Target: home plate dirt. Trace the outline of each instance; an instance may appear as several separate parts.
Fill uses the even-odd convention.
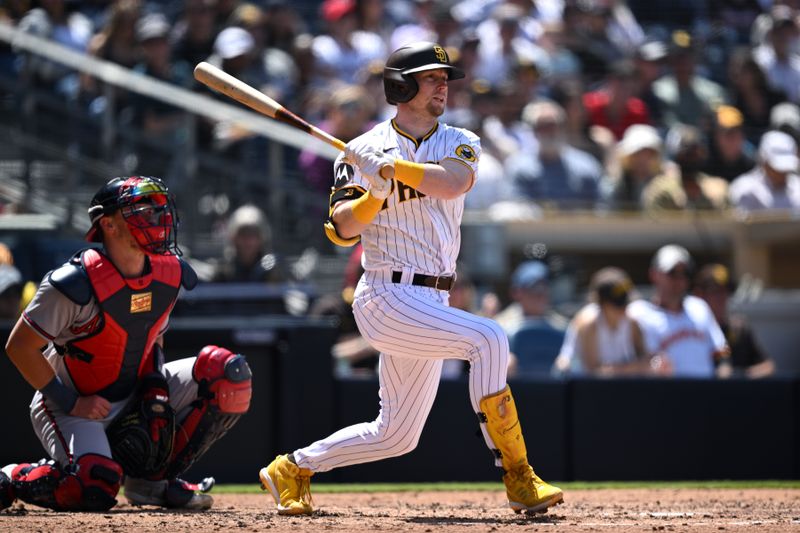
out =
[[[319,494],[314,498],[318,512],[312,517],[280,517],[273,511],[273,499],[266,494],[216,494],[214,508],[206,512],[172,512],[155,508],[135,507],[122,503],[107,513],[57,513],[19,503],[0,513],[0,531],[42,532],[65,531],[130,533],[139,531],[169,533],[180,531],[202,533],[215,531],[370,532],[395,531],[429,533],[465,531],[473,532],[516,531],[534,532],[565,531],[665,531],[740,532],[759,531],[800,533],[800,489],[620,489],[616,490],[575,490],[565,492],[565,503],[544,514],[529,516],[515,514],[507,508],[501,492],[414,492],[357,494]]]

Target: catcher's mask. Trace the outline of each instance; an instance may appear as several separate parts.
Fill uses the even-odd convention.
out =
[[[393,105],[410,101],[417,94],[419,87],[413,73],[437,69],[447,69],[449,80],[465,78],[464,72],[451,64],[448,54],[443,47],[435,43],[423,41],[404,46],[393,52],[387,59],[383,74],[385,95],[388,103]]]
[[[99,227],[100,218],[120,211],[138,245],[147,253],[155,255],[182,255],[177,245],[177,227],[179,222],[174,198],[160,179],[153,177],[135,176],[123,178],[113,178],[94,195],[88,211],[92,226],[86,235],[86,240],[92,242],[102,242],[102,234]]]

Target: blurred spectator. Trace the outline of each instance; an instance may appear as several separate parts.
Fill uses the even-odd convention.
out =
[[[729,193],[732,205],[747,212],[766,209],[800,209],[800,178],[798,171],[800,164],[797,153],[797,144],[791,136],[783,132],[769,131],[762,137],[758,151],[758,166],[750,172],[735,179],[731,185]]]
[[[650,363],[645,350],[642,333],[637,323],[631,320],[626,313],[633,287],[631,280],[623,270],[613,267],[606,267],[596,272],[592,277],[589,288],[591,302],[579,310],[569,324],[564,341],[554,367],[555,373],[586,374],[604,376],[639,374],[650,373]]]
[[[409,20],[398,26],[393,30],[389,39],[388,50],[395,50],[409,43],[420,41],[426,41],[439,42],[434,26],[434,11],[437,7],[437,2],[434,0],[410,0],[412,12]]]
[[[755,161],[752,155],[751,146],[747,143],[743,129],[743,116],[739,110],[732,106],[722,105],[717,108],[711,142],[709,148],[709,156],[703,170],[707,174],[720,177],[729,182],[740,175],[752,169],[755,165]]]
[[[253,38],[252,62],[249,68],[248,76],[264,93],[285,105],[290,105],[291,100],[295,95],[295,90],[298,79],[297,68],[291,55],[281,49],[266,45],[267,41],[265,29],[265,12],[259,7],[253,4],[242,4],[235,9],[231,15],[229,25],[233,27],[240,27],[248,31]]]
[[[796,142],[800,141],[800,107],[796,104],[788,102],[784,102],[773,107],[770,113],[770,129],[780,131],[789,134]]]
[[[139,170],[149,175],[175,175],[170,170],[175,147],[185,132],[185,112],[168,104],[161,100],[136,93],[130,97],[130,105],[134,124],[141,128],[144,139],[138,151],[140,158]],[[134,71],[187,89],[193,83],[190,66],[184,62],[172,62],[171,47],[168,38],[171,27],[165,16],[153,12],[140,18],[136,24],[136,36],[142,50],[143,61],[134,67]]]
[[[710,378],[715,376],[726,377],[730,375],[729,350],[724,337],[708,305],[702,299],[687,294],[693,265],[689,252],[681,246],[670,244],[660,248],[653,257],[649,274],[654,291],[651,301],[637,300],[628,305],[628,316],[639,324],[644,336],[646,350],[651,357],[651,366],[655,372],[682,377]]]
[[[727,268],[721,264],[708,264],[701,269],[695,278],[694,287],[694,294],[702,299],[708,304],[726,339],[731,351],[730,362],[734,372],[748,377],[757,378],[768,376],[774,373],[775,369],[774,361],[767,357],[762,347],[755,337],[744,315],[730,313],[728,305],[730,296],[735,291],[735,286]]]
[[[621,209],[636,210],[644,207],[643,193],[645,189],[654,178],[664,172],[665,167],[662,154],[663,144],[656,129],[650,125],[639,124],[628,127],[622,140],[617,144],[615,153],[616,159],[609,167],[609,175],[601,181],[600,193],[604,203],[613,209]]]
[[[566,37],[564,24],[560,21],[547,22],[543,27],[543,32],[537,43],[546,54],[545,71],[550,85],[555,85],[565,81],[579,81],[582,75],[580,62],[573,52],[565,46]]]
[[[655,94],[653,85],[664,73],[667,54],[667,45],[659,40],[650,40],[640,45],[637,49],[634,58],[638,79],[638,98],[644,102],[648,110],[650,120],[655,124],[661,124],[663,112],[661,100]]]
[[[728,77],[731,94],[731,103],[742,112],[744,132],[750,142],[755,144],[761,136],[770,126],[769,122],[770,110],[786,98],[784,93],[771,87],[761,67],[755,60],[750,48],[743,48],[732,51],[728,68]]]
[[[352,85],[337,87],[331,95],[327,104],[323,121],[318,123],[318,127],[347,143],[367,130],[374,111],[374,106],[370,97],[360,86]],[[320,156],[309,150],[303,150],[299,156],[299,165],[306,181],[312,189],[325,197],[329,194],[334,182],[333,169],[329,158]]]
[[[495,317],[508,334],[510,351],[513,355],[509,365],[509,375],[548,375],[563,341],[567,322],[551,310],[548,274],[548,268],[542,261],[532,260],[520,264],[511,276],[511,297],[515,303]]]
[[[331,82],[355,83],[359,69],[373,59],[385,60],[387,55],[386,46],[379,35],[358,29],[358,20],[356,10],[356,0],[325,0],[321,6],[321,12],[327,33],[313,38],[311,49],[315,61],[314,66],[317,85],[324,86]]]
[[[599,90],[587,93],[584,97],[584,104],[588,113],[590,124],[606,128],[612,132],[617,140],[622,138],[626,129],[633,124],[647,124],[650,120],[648,110],[644,102],[636,97],[636,73],[634,64],[630,61],[624,60],[613,63],[605,85]]]
[[[384,0],[356,0],[356,9],[358,21],[358,29],[362,31],[369,32],[380,36],[384,43],[388,46],[389,40],[393,31],[395,26],[386,9]]]
[[[580,59],[583,75],[590,86],[606,77],[613,65],[623,59],[627,52],[626,48],[631,43],[623,37],[623,31],[613,36],[610,31],[614,14],[607,0],[586,0],[575,2],[565,2],[563,16],[566,28],[570,35],[566,35],[566,46]]]
[[[678,123],[693,125],[704,131],[710,131],[712,110],[726,101],[725,90],[716,83],[699,75],[697,69],[696,51],[689,33],[682,31],[675,31],[669,46],[669,63],[671,73],[664,76],[653,84],[653,91],[662,103],[664,125],[670,127]]]
[[[332,348],[332,355],[334,359],[336,375],[340,377],[358,375],[374,376],[379,360],[379,352],[370,346],[358,331],[353,313],[352,306],[355,290],[363,271],[361,264],[362,246],[359,242],[353,248],[346,265],[343,278],[343,287],[341,292],[322,296],[313,303],[309,311],[309,316],[332,316],[338,319],[337,338]]]
[[[23,283],[22,277],[18,269],[10,264],[0,264],[0,320],[15,320],[19,317],[21,310]]]
[[[505,171],[501,158],[491,143],[482,144],[482,152],[475,181],[469,192],[465,197],[465,209],[488,209],[494,206],[504,206],[505,202],[519,200],[512,179]],[[478,114],[468,109],[463,109],[458,113],[448,117],[445,122],[451,125],[468,129],[483,139],[484,135],[481,122]]]
[[[298,37],[307,31],[306,25],[293,5],[287,0],[266,0],[265,7],[266,12],[265,23],[266,46],[281,49],[293,55]]]
[[[497,154],[503,162],[513,155],[529,152],[534,149],[536,141],[531,130],[530,125],[521,120],[522,111],[526,104],[520,96],[515,85],[508,82],[495,86],[491,86],[484,80],[475,80],[471,85],[473,92],[473,107],[483,118],[481,126],[483,131],[482,144],[487,146]]]
[[[708,12],[713,24],[726,35],[727,41],[736,44],[746,44],[750,36],[750,31],[755,20],[761,11],[762,5],[758,0],[708,0]]]
[[[591,128],[588,119],[587,111],[583,104],[583,94],[581,82],[577,80],[565,80],[555,85],[550,92],[550,96],[554,102],[562,107],[565,112],[564,137],[566,143],[579,150],[589,153],[598,161],[602,163],[606,162],[612,145],[615,141],[612,134],[603,128]],[[606,145],[606,139],[598,138],[597,132],[602,129],[606,132],[608,145]]]
[[[280,258],[273,250],[271,229],[263,212],[255,205],[242,205],[231,214],[228,224],[228,239],[222,260],[216,265],[211,281],[216,282],[283,282],[287,280],[286,270]]]
[[[95,57],[113,62],[127,68],[131,68],[141,60],[141,54],[135,32],[135,27],[141,13],[141,2],[137,0],[119,0],[111,5],[105,24],[91,39],[88,44],[87,53]]]
[[[795,43],[798,37],[798,29],[794,11],[788,5],[777,5],[772,10],[767,42],[756,48],[754,52],[754,57],[765,73],[770,84],[773,88],[784,93],[791,102],[800,103],[800,56],[794,48]]]
[[[524,36],[523,25],[525,21],[523,10],[517,5],[512,3],[501,3],[493,10],[491,19],[480,25],[477,30],[480,37],[480,43],[478,49],[478,63],[473,74],[477,78],[486,80],[494,86],[510,80],[515,66],[519,64],[531,64],[535,65],[545,63],[547,58],[546,52],[535,44],[533,40]]]
[[[217,35],[214,45],[214,53],[208,60],[232,76],[265,93],[271,93],[281,101],[281,97],[278,93],[281,81],[273,86],[274,79],[268,71],[263,55],[256,49],[256,42],[252,34],[242,27],[232,26],[224,29]],[[266,140],[234,121],[227,120],[213,124],[213,149],[251,168],[265,168],[267,155]],[[248,196],[256,191],[265,193],[262,184],[239,180],[234,182],[243,201],[247,201]],[[230,98],[215,92],[214,97],[229,103]]]
[[[523,112],[523,119],[533,130],[537,143],[536,150],[529,153],[523,152],[509,158],[506,164],[506,172],[513,181],[521,196],[539,202],[554,202],[560,207],[591,207],[597,199],[598,184],[603,174],[603,170],[598,161],[589,154],[567,145],[564,138],[565,113],[561,107],[551,102],[544,101],[528,104]]]
[[[183,61],[192,66],[207,59],[213,53],[213,47],[217,32],[215,24],[215,0],[186,0],[183,4],[183,10],[172,31],[171,39],[173,44],[173,58],[177,61]]]
[[[645,210],[721,209],[727,206],[728,183],[720,177],[706,175],[701,170],[705,166],[708,156],[705,138],[698,128],[683,124],[677,124],[669,130],[665,143],[667,153],[678,167],[654,178],[645,188],[642,194]]]
[[[93,28],[90,19],[78,10],[80,3],[67,0],[41,0],[38,7],[31,9],[19,22],[18,29],[36,36],[52,40],[59,44],[81,53],[85,52],[93,33]],[[77,73],[60,64],[47,60],[40,56],[24,55],[23,72],[36,83],[69,98],[73,98],[77,95],[79,87],[79,78]]]

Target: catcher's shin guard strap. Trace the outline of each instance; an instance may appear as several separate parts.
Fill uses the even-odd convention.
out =
[[[527,452],[514,400],[509,387],[507,385],[503,390],[491,395],[482,398],[479,403],[481,410],[478,414],[480,421],[485,424],[488,432],[497,449],[495,453],[499,455],[504,469],[508,471],[522,464],[527,464]]]

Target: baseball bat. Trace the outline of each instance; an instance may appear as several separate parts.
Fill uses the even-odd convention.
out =
[[[345,149],[345,143],[341,140],[316,127],[290,111],[273,99],[249,85],[218,68],[206,62],[201,62],[194,68],[194,77],[201,83],[226,95],[256,111],[307,133],[342,151]]]

